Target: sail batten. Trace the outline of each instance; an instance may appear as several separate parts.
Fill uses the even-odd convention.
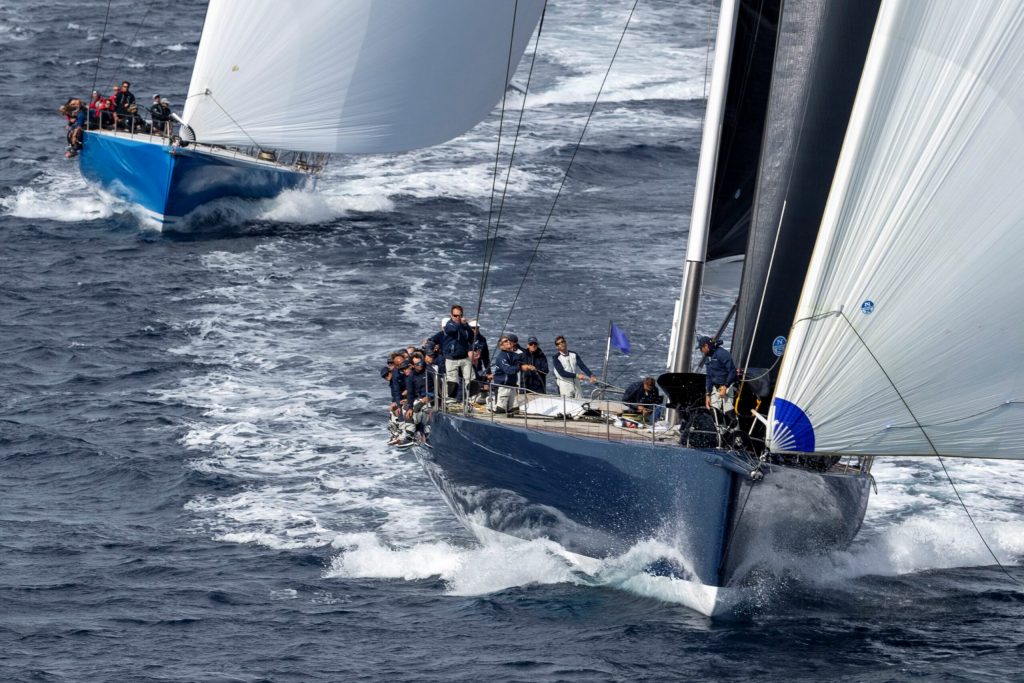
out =
[[[190,124],[200,142],[328,153],[379,153],[398,152],[438,144],[467,131],[486,116],[500,98],[523,53],[544,7],[543,0],[441,0],[433,3],[416,0],[306,0],[300,4],[270,0],[211,0],[182,118]]]
[[[1024,459],[1024,282],[1017,276],[1024,251],[1024,184],[1019,168],[1024,152],[1024,7],[1016,2],[966,3],[956,1],[906,2],[884,0],[848,131],[785,355],[771,418],[773,450],[903,455],[935,455]]]

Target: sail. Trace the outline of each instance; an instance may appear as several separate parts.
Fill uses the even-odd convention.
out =
[[[724,117],[715,170],[714,194],[712,198],[706,259],[713,260],[743,254],[747,241],[758,161],[760,153],[772,75],[772,59],[775,49],[781,0],[742,0],[738,7]]]
[[[1024,5],[1016,1],[975,3],[956,0],[901,2],[884,0],[785,357],[770,417],[773,450],[882,455],[929,454],[1024,459],[1024,280],[1018,275],[1024,248],[1024,179],[1019,168],[1024,157]]]
[[[306,0],[297,3],[274,0],[210,0],[183,116],[202,143],[333,153],[378,153],[397,152],[441,143],[471,128],[494,109],[521,57],[542,12],[545,0],[387,0]]]
[[[878,10],[880,0],[787,0],[783,8],[771,79],[772,83],[750,226],[736,316],[732,354],[741,367],[772,368],[772,381],[791,326],[803,282],[799,274],[806,273],[839,155]]]

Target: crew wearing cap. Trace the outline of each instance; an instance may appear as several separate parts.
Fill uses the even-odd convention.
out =
[[[535,370],[533,366],[523,362],[524,354],[516,354],[510,335],[503,335],[499,340],[499,352],[496,357],[493,383],[498,386],[497,398],[494,405],[494,411],[500,413],[510,412],[515,408],[516,396],[518,385],[518,375],[520,370]]]
[[[484,369],[490,369],[491,359],[487,340],[482,333],[478,321],[474,320],[470,320],[468,324],[473,334],[472,343],[471,348],[479,352],[480,361]]]
[[[549,367],[546,356],[539,346],[538,337],[530,336],[527,341],[527,347],[524,353],[523,360],[535,369],[523,371],[523,387],[529,391],[540,394],[546,393],[546,383]]]
[[[153,103],[149,108],[151,119],[151,129],[154,134],[165,135],[170,135],[170,109],[166,99],[162,100],[160,94],[153,94]]]
[[[706,391],[705,404],[708,409],[715,408],[724,413],[728,413],[734,410],[734,403],[736,391],[737,373],[734,362],[729,352],[722,348],[721,341],[705,336],[699,336],[696,347],[706,356]]]

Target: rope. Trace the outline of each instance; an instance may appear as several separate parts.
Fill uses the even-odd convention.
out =
[[[508,313],[502,327],[502,333],[507,328],[508,323],[515,308],[533,264],[536,259],[539,249],[554,212],[556,206],[593,115],[632,18],[639,0],[634,0],[629,14],[590,110],[585,123],[562,178],[541,231],[537,239],[532,253]]]
[[[106,10],[101,36],[98,48],[97,61],[94,73],[92,84],[90,88],[90,92],[95,89],[96,85],[102,52],[103,43],[105,36],[105,32],[107,27],[111,3],[111,0],[108,0]]]
[[[475,317],[479,320],[482,310],[483,300],[497,243],[497,234],[501,219],[524,113],[526,102],[538,52],[539,41],[543,28],[547,1],[545,1],[535,40],[534,49],[520,110],[497,215],[494,223],[492,236],[491,226],[501,144],[507,88],[503,92],[501,114],[495,162],[495,170],[493,176],[484,253]],[[506,68],[506,84],[510,78],[516,13],[514,8],[513,28],[510,38],[509,50]]]
[[[208,96],[243,134],[248,137],[253,146],[262,151],[262,148],[252,137],[219,103],[213,95],[211,91],[208,89],[203,93],[198,93],[195,95],[204,95]]]
[[[114,71],[115,74],[120,70],[138,34],[145,22],[151,9],[151,5],[144,15],[131,40],[130,40],[122,57]]]
[[[888,373],[849,319],[842,310],[823,315],[835,314],[844,320],[872,359],[877,365],[903,404],[937,458],[961,506],[986,549],[1002,572],[1019,586],[1021,582],[1009,573],[999,560],[982,534],[959,492],[948,471],[941,455],[922,424],[918,420],[916,416]],[[818,319],[824,316],[820,315],[811,317],[804,320]]]

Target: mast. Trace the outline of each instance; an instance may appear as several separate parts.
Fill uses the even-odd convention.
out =
[[[738,10],[740,0],[722,0],[715,46],[712,83],[706,110],[688,239],[688,245],[680,298],[676,303],[670,342],[668,368],[670,372],[689,372],[691,368],[692,344],[694,338],[707,246],[718,151],[725,111],[725,106]]]

